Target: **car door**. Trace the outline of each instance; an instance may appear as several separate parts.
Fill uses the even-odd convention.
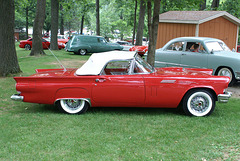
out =
[[[184,46],[185,42],[174,42],[167,47],[163,49],[157,50],[155,56],[155,67],[169,67],[180,66],[181,60],[181,56],[183,53]]]
[[[95,81],[93,84],[92,93],[92,97],[93,101],[98,105],[96,106],[118,106],[122,107],[127,106],[135,106],[143,104],[145,100],[145,93],[144,80],[142,76],[140,75],[129,75],[127,70],[128,66],[130,63],[130,61],[116,61],[112,62],[109,62],[105,69],[102,73],[104,74],[97,76]]]
[[[101,38],[99,38],[100,43],[99,44],[99,48],[101,52],[110,51],[112,50],[112,46],[107,44],[109,43],[105,40],[107,39]]]
[[[44,49],[45,49],[49,48],[50,44],[50,42],[44,39],[42,39],[42,45]]]
[[[204,48],[201,43],[197,42],[187,42],[186,49],[184,53],[182,53],[181,57],[181,61],[182,67],[195,68],[207,68],[208,66],[208,57],[209,55]],[[194,49],[194,45],[196,45],[197,44],[199,46],[197,50],[195,52]]]

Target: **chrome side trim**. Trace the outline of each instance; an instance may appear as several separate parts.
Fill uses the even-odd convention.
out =
[[[177,81],[175,80],[163,80],[159,83],[175,83]]]
[[[155,61],[155,63],[160,64],[164,64],[170,67],[173,66],[181,67],[188,68],[197,68],[208,69],[206,67],[202,67],[190,65],[180,64],[167,62]]]
[[[223,94],[219,94],[218,97],[218,102],[221,103],[227,103],[229,99],[232,95],[232,93],[230,92],[226,92]]]
[[[91,102],[90,98],[63,98],[55,100],[55,102],[53,103],[55,103],[60,100],[65,100],[72,99],[76,99],[83,100],[89,103],[89,104],[91,108]]]
[[[12,100],[17,101],[23,101],[24,97],[25,96],[20,96],[20,94],[13,94],[11,97]]]

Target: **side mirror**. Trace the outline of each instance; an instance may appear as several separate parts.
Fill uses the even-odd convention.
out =
[[[232,52],[236,52],[236,51],[233,47]]]
[[[210,53],[213,54],[214,54],[213,49],[212,49]]]

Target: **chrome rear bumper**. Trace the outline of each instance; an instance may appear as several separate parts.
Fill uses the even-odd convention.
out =
[[[231,92],[226,92],[223,94],[219,94],[218,97],[218,102],[223,103],[224,103],[228,102],[229,98],[233,95],[232,94]]]
[[[23,101],[24,97],[25,96],[21,96],[18,94],[13,94],[11,97],[12,100],[17,101]]]

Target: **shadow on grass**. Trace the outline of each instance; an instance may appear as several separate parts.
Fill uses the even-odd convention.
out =
[[[92,107],[86,112],[88,113],[95,114],[99,113],[114,114],[119,115],[117,114],[135,115],[182,115],[183,113],[182,114],[181,110],[174,108],[147,108],[131,107]]]
[[[124,114],[129,115],[184,115],[184,114],[181,109],[175,108],[149,108],[129,107],[90,107],[86,112],[85,114],[89,114],[93,115],[98,114],[103,114],[120,115]],[[25,113],[37,113],[56,114],[63,114],[57,107],[53,105],[35,104],[28,104],[21,108],[18,112]]]

